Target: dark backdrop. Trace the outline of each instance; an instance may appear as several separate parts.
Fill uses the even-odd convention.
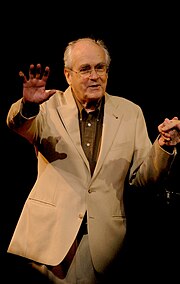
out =
[[[104,40],[111,54],[112,60],[110,71],[107,91],[111,94],[128,98],[141,106],[145,116],[150,137],[153,142],[158,133],[157,126],[167,117],[180,116],[179,101],[179,20],[176,7],[165,7],[160,5],[148,6],[111,7],[104,11],[95,7],[83,7],[83,11],[77,14],[71,4],[65,9],[54,7],[46,7],[46,13],[34,7],[30,9],[24,8],[22,12],[12,15],[11,24],[7,25],[6,21],[2,22],[1,27],[2,31],[1,38],[1,93],[0,97],[1,165],[1,213],[0,236],[0,248],[1,258],[7,268],[12,259],[6,254],[6,250],[25,200],[36,178],[36,160],[33,148],[23,139],[10,131],[6,125],[6,116],[11,103],[21,97],[22,88],[18,75],[19,69],[28,72],[29,63],[40,63],[51,66],[51,73],[47,87],[64,90],[67,86],[63,73],[63,55],[64,49],[68,42],[79,37],[90,36]],[[153,274],[159,273],[159,277],[168,277],[173,278],[177,273],[178,261],[175,256],[179,257],[179,236],[178,232],[179,216],[179,202],[176,196],[168,199],[164,187],[160,194],[152,194],[144,195],[138,193],[130,197],[129,204],[131,218],[130,234],[131,264],[136,267],[138,276],[143,270]],[[179,169],[178,162],[176,167],[173,171],[173,175],[165,187],[172,192],[180,192],[178,180]],[[3,11],[8,15],[9,9]],[[138,215],[133,216],[134,209]],[[22,9],[22,6],[15,9]]]

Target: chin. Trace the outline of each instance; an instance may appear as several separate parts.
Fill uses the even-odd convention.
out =
[[[91,100],[96,100],[100,99],[103,95],[102,91],[101,93],[99,92],[95,92],[97,93],[92,93],[87,96],[88,99]]]

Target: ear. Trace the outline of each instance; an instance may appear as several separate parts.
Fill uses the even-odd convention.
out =
[[[71,75],[70,71],[66,68],[64,68],[64,73],[66,80],[69,85],[71,85]]]

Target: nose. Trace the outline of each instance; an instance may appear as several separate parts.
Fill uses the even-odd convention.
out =
[[[94,78],[100,77],[99,76],[95,68],[92,68],[91,72],[89,77]]]

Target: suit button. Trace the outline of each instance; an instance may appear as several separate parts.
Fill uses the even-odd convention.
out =
[[[79,218],[82,219],[83,219],[83,216],[85,216],[81,213],[79,213]]]
[[[91,189],[88,189],[88,193],[91,193]]]

